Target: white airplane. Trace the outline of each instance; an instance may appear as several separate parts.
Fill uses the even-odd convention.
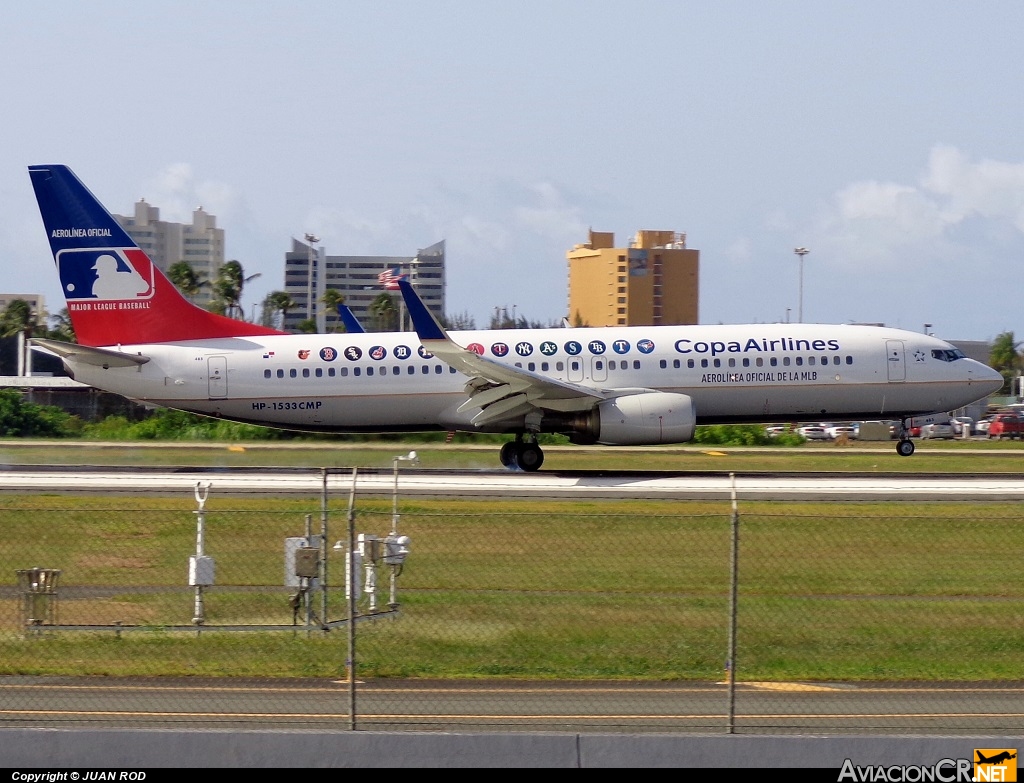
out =
[[[697,424],[896,419],[903,422],[896,451],[905,457],[915,452],[906,423],[912,417],[955,410],[999,389],[1003,376],[934,336],[884,327],[810,324],[702,325],[445,331],[404,278],[398,284],[417,333],[292,334],[210,313],[188,302],[65,165],[29,167],[78,344],[33,338],[33,348],[60,355],[69,374],[80,382],[136,400],[205,415],[289,430],[339,433],[453,431],[511,433],[516,437],[500,448],[501,463],[529,471],[538,470],[544,458],[536,437],[542,433],[562,433],[578,444],[635,445],[683,443],[692,439]]]

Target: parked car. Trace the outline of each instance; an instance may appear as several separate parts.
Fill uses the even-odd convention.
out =
[[[978,435],[987,435],[991,421],[991,418],[981,418],[975,425],[975,433]]]
[[[995,438],[999,439],[1008,438],[1015,439],[1020,437],[1024,431],[1024,422],[1017,415],[1009,413],[999,413],[994,416],[990,422],[987,435],[990,439]]]
[[[827,440],[828,436],[826,428],[820,425],[806,425],[798,428],[797,432],[805,438],[809,440]]]
[[[953,417],[951,421],[956,436],[963,437],[965,434],[965,427],[966,429],[966,435],[969,436],[974,434],[974,421],[971,417],[963,416]]]
[[[857,428],[852,424],[842,423],[840,424],[833,424],[826,427],[826,432],[829,439],[836,439],[841,437],[845,437],[849,439],[856,439],[857,435]]]
[[[775,437],[786,433],[790,431],[790,428],[786,425],[774,425],[766,427],[766,434],[771,437]]]
[[[934,423],[926,424],[921,427],[920,437],[923,439],[950,439],[954,438],[956,434],[952,422],[936,422]]]

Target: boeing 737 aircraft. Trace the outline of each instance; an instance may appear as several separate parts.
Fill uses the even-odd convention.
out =
[[[206,312],[185,299],[72,172],[63,164],[28,168],[78,344],[34,338],[33,347],[59,355],[71,376],[83,383],[141,401],[200,414],[290,430],[348,433],[454,430],[515,434],[500,450],[501,463],[532,472],[543,464],[539,433],[563,433],[575,444],[634,445],[683,443],[691,439],[697,424],[897,419],[903,422],[896,451],[907,457],[915,451],[906,426],[909,418],[957,409],[999,389],[1002,375],[933,336],[883,327],[807,324],[701,325],[446,331],[427,309],[407,280],[398,283],[417,333],[292,334]]]

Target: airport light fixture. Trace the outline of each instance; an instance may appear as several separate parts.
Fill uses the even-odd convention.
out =
[[[414,450],[403,456],[397,456],[393,458],[393,475],[394,479],[393,488],[393,506],[391,536],[397,536],[399,515],[398,512],[398,490],[399,462],[406,461],[414,465],[419,463],[418,453]]]
[[[798,322],[803,324],[803,266],[804,256],[810,251],[805,247],[796,247],[793,252],[799,256],[799,291],[798,314]]]
[[[924,323],[924,334],[926,334],[927,335],[931,333],[929,331],[933,325],[934,324],[928,323]]]

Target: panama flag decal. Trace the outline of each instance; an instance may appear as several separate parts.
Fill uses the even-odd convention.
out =
[[[96,301],[148,300],[154,296],[154,278],[152,262],[141,249],[133,248],[76,248],[59,251],[57,258],[58,270],[64,294],[68,300],[78,299]]]

